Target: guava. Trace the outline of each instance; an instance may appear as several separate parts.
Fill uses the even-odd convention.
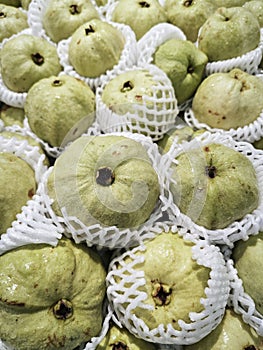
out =
[[[55,247],[44,244],[29,244],[9,251],[0,257],[0,337],[3,342],[19,350],[41,350],[62,348],[60,349],[71,350],[98,335],[102,327],[103,316],[102,307],[106,289],[105,284],[105,269],[97,252],[83,244],[76,244],[69,239],[62,238]]]
[[[9,6],[2,3],[0,3],[0,42],[4,41],[2,40],[10,37],[14,34],[16,34],[25,29],[28,28],[27,18],[27,14],[22,11],[21,10],[21,9],[13,6]]]
[[[10,126],[17,125],[21,127],[23,127],[23,124],[25,116],[24,109],[15,107],[2,103],[1,102],[0,109],[0,118],[4,123],[5,126]]]
[[[96,348],[96,350],[156,350],[155,345],[149,342],[147,342],[142,339],[136,337],[125,328],[121,328],[116,325],[111,324],[107,334]]]
[[[241,219],[247,214],[252,213],[257,208],[259,201],[259,186],[254,166],[249,159],[243,154],[227,146],[217,143],[212,143],[181,152],[176,158],[177,164],[172,166],[173,170],[172,178],[177,183],[171,182],[170,188],[173,195],[174,203],[178,206],[182,213],[188,216],[197,224],[211,230],[222,229],[226,227],[232,223]]]
[[[18,36],[12,37],[3,44],[1,51],[1,69],[2,79],[7,88],[15,92],[27,92],[34,83],[44,78],[59,74],[61,72],[62,68],[60,64],[56,47],[50,43],[47,39],[29,34],[19,34]]]
[[[194,344],[187,346],[185,346],[185,350],[202,350],[206,349],[213,350],[263,350],[263,338],[258,335],[250,326],[243,321],[241,315],[237,314],[231,309],[227,308],[223,319],[219,325],[208,335],[200,341]]]
[[[36,191],[36,183],[34,171],[28,163],[24,160],[12,153],[4,152],[0,152],[0,212],[1,216],[0,225],[0,234],[5,233],[7,229],[11,226],[12,222],[16,219],[16,215],[22,211],[22,207],[33,197]]]
[[[93,3],[89,0],[49,0],[44,12],[42,21],[43,27],[48,35],[53,41],[57,43],[61,40],[66,39],[72,35],[78,27],[89,20],[93,18],[100,18],[99,14]]]
[[[82,136],[70,144],[56,160],[47,184],[48,194],[54,201],[52,206],[56,214],[61,216],[61,208],[66,208],[67,214],[78,218],[87,226],[97,223],[108,226],[116,226],[120,228],[128,228],[135,227],[145,222],[152,213],[158,201],[160,190],[158,176],[151,162],[145,147],[141,143],[124,136],[111,135],[101,136]]]
[[[236,242],[233,249],[232,256],[234,261],[234,265],[237,270],[238,275],[241,279],[243,284],[244,290],[254,301],[257,310],[263,315],[263,305],[262,282],[263,275],[262,268],[262,260],[263,238],[263,232],[260,232],[256,235],[250,236],[246,241],[240,240]]]
[[[243,6],[243,7],[251,12],[257,19],[259,23],[260,27],[263,27],[263,2],[260,0],[249,0],[251,1],[246,1]]]
[[[228,72],[220,72],[211,74],[203,80],[197,89],[192,102],[192,109],[196,119],[201,123],[204,123],[211,127],[227,130],[245,126],[253,122],[259,117],[263,110],[263,81],[255,75],[252,75],[238,68],[235,68]]]
[[[263,149],[263,137],[253,143],[253,146],[257,149]]]
[[[111,70],[118,63],[125,45],[125,38],[121,31],[110,23],[96,18],[94,18],[79,26],[71,37],[68,50],[69,61],[78,74],[85,77],[94,78],[106,73],[107,70]]]
[[[205,290],[208,284],[210,268],[198,264],[192,257],[192,251],[193,243],[186,240],[177,233],[169,232],[162,232],[152,240],[145,242],[146,251],[135,251],[135,257],[142,256],[144,261],[133,265],[133,270],[144,272],[145,284],[138,286],[136,290],[146,293],[147,297],[142,303],[152,306],[152,309],[141,308],[139,304],[135,308],[131,308],[131,312],[139,319],[143,321],[150,330],[157,328],[162,323],[165,330],[170,325],[177,330],[181,330],[177,320],[182,320],[190,324],[189,312],[200,312],[204,310],[204,306],[200,303],[200,299],[206,297]],[[127,264],[131,259],[128,255],[124,260]]]
[[[63,146],[62,143],[66,143],[76,138],[86,131],[91,126],[95,119],[95,94],[89,86],[81,80],[65,74],[58,76],[52,76],[40,80],[33,85],[29,90],[26,97],[24,107],[26,116],[27,116],[29,125],[33,132],[41,139],[54,147],[58,147]]]
[[[117,4],[112,13],[112,21],[125,24],[131,27],[135,34],[137,41],[145,34],[154,26],[160,23],[164,23],[168,20],[166,12],[163,6],[156,0],[144,0],[140,1],[136,0],[120,0]]]
[[[156,50],[153,56],[153,63],[165,72],[172,83],[178,103],[180,104],[191,98],[194,94],[197,88],[203,79],[206,65],[208,61],[207,56],[200,50],[196,46],[196,45],[189,40],[169,39],[159,46]]]

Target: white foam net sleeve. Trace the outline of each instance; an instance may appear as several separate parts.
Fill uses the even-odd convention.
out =
[[[73,238],[76,243],[85,242],[89,246],[106,247],[110,249],[132,246],[136,245],[146,239],[150,237],[149,228],[153,223],[163,217],[163,213],[162,208],[165,195],[163,183],[165,180],[165,174],[163,170],[159,168],[160,156],[157,145],[148,137],[139,134],[123,133],[114,133],[115,135],[119,135],[129,137],[136,141],[141,143],[146,149],[153,167],[156,172],[157,173],[160,185],[160,196],[162,200],[159,197],[155,208],[147,221],[136,228],[119,229],[115,226],[105,226],[98,222],[87,227],[78,217],[68,215],[68,214],[65,208],[61,208],[62,216],[57,216],[57,220],[62,224],[67,234]],[[51,200],[48,195],[47,182],[48,177],[53,168],[51,166],[44,175],[43,180],[42,195],[44,199],[48,199],[48,204]],[[55,216],[51,205],[48,206],[50,215]],[[101,137],[108,136],[106,135],[101,135]]]
[[[128,67],[132,67],[137,61],[137,43],[136,39],[135,34],[129,26],[121,23],[110,22],[106,21],[120,31],[123,35],[125,39],[125,44],[118,62],[112,69],[108,70],[103,74],[95,78],[85,77],[77,73],[73,66],[72,66],[70,62],[68,48],[69,50],[69,44],[71,40],[71,36],[67,39],[61,40],[58,44],[58,53],[60,60],[60,62],[63,67],[66,74],[70,75],[82,80],[94,90],[96,90],[101,84],[102,86],[103,81],[107,81],[117,74],[120,71],[122,71]]]
[[[257,140],[263,137],[263,110],[260,114],[254,121],[247,125],[242,127],[238,127],[237,129],[232,128],[228,130],[221,129],[217,128],[213,128],[208,125],[204,123],[200,123],[195,116],[193,111],[191,107],[184,110],[184,118],[186,123],[190,126],[194,128],[207,130],[211,132],[221,132],[225,134],[229,135],[234,139],[238,141],[244,141],[252,143]]]
[[[175,39],[186,40],[186,36],[180,28],[172,24],[168,23],[159,23],[151,28],[142,38],[138,40],[138,59],[137,61],[139,66],[144,66],[142,65],[153,63],[153,56],[158,47],[167,41],[171,39]]]
[[[167,211],[173,221],[187,230],[194,236],[198,236],[206,239],[212,243],[226,245],[232,248],[234,242],[241,239],[245,239],[249,236],[257,233],[262,230],[263,220],[263,189],[262,185],[263,181],[263,164],[262,159],[263,155],[263,151],[255,148],[249,143],[236,141],[228,135],[220,133],[211,133],[207,131],[207,132],[195,137],[192,141],[179,144],[175,140],[172,145],[170,151],[163,155],[160,166],[161,167],[166,169],[165,173],[169,176],[169,168],[171,172],[172,163],[176,165],[176,158],[179,154],[188,150],[199,148],[211,143],[218,143],[229,147],[241,153],[249,159],[254,167],[258,183],[259,197],[259,203],[257,208],[251,213],[246,215],[240,220],[234,222],[225,228],[224,229],[210,230],[202,226],[195,224],[193,220],[188,216],[182,213],[178,207],[173,201],[173,197],[170,191],[170,187],[171,181],[176,182],[170,178],[164,182],[165,186],[168,184],[166,196],[163,200],[164,204],[163,208]],[[198,200],[197,197],[192,200]]]
[[[37,36],[40,36],[51,39],[46,32],[43,25],[43,17],[48,5],[50,1],[51,0],[31,0],[28,9],[27,13],[28,17],[28,22],[33,34]],[[101,12],[98,7],[95,0],[91,0],[92,3],[98,12],[99,15],[101,15]]]
[[[47,169],[43,162],[44,162],[45,155],[41,155],[37,146],[32,146],[28,144],[27,140],[20,141],[14,137],[7,139],[0,135],[0,148],[1,152],[6,152],[13,153],[27,162],[34,169],[37,186],[36,194],[21,208],[21,212],[17,214],[16,218],[12,223],[11,227],[7,229],[7,231],[0,236],[0,254],[1,254],[16,247],[31,243],[48,243],[52,245],[56,245],[58,240],[61,236],[61,228],[56,225],[54,220],[45,216],[45,210],[43,206],[43,199],[39,194],[41,191],[41,180]]]
[[[210,75],[217,72],[227,72],[235,68],[239,68],[244,71],[251,74],[257,74],[259,65],[261,61],[262,57],[262,46],[263,32],[261,29],[260,41],[258,47],[238,57],[235,57],[230,59],[212,62],[208,62],[206,66],[205,73],[206,76]],[[198,32],[200,33],[201,28]],[[198,47],[198,41],[197,44]]]
[[[241,280],[235,267],[233,259],[227,259],[227,267],[229,271],[230,280],[230,284],[231,290],[230,288],[229,304],[234,310],[238,314],[242,315],[243,321],[248,324],[261,336],[263,336],[263,315],[259,313],[256,309],[254,300],[244,291],[242,280]]]
[[[150,64],[143,66],[134,66],[125,70],[125,72],[136,70],[148,70],[157,84],[151,86],[152,96],[142,95],[142,101],[139,103],[132,103],[128,106],[130,111],[123,114],[122,115],[111,110],[102,100],[102,95],[106,82],[96,90],[96,103],[97,121],[100,126],[102,131],[107,133],[118,132],[133,132],[149,136],[155,141],[160,140],[163,136],[174,124],[179,111],[177,104],[177,100],[171,82],[163,71],[156,66]]]
[[[19,108],[23,108],[27,94],[27,92],[16,92],[11,90],[6,86],[4,82],[0,70],[0,100],[10,106]],[[32,35],[32,33],[31,28],[26,28],[18,33],[14,34],[8,38],[4,39],[0,44],[0,50],[1,50],[5,43],[9,40],[18,36],[22,34],[27,34]]]
[[[211,269],[208,285],[205,289],[206,297],[200,299],[200,301],[204,308],[203,312],[190,312],[189,315],[191,321],[187,323],[182,320],[177,321],[181,330],[175,330],[172,324],[165,325],[161,324],[156,328],[150,330],[143,320],[139,318],[135,315],[134,310],[138,307],[151,310],[152,306],[146,303],[147,296],[145,292],[140,291],[140,287],[145,285],[146,282],[143,270],[136,269],[135,265],[143,263],[144,259],[143,253],[148,248],[143,244],[133,248],[124,252],[112,259],[107,277],[107,293],[109,302],[115,312],[117,319],[132,333],[136,336],[145,340],[159,344],[187,345],[197,342],[210,333],[222,320],[229,295],[230,286],[228,273],[223,255],[215,245],[210,245],[206,240],[200,240],[195,242],[191,240],[194,244],[192,248],[192,257],[199,265],[207,267]],[[165,224],[163,234],[169,230],[180,233],[180,230],[174,225]],[[143,252],[137,256],[136,252]],[[184,239],[188,240],[182,233]]]

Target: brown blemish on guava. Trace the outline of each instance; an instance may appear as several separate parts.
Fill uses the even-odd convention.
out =
[[[95,33],[95,31],[91,25],[90,25],[86,28],[85,29],[85,33],[86,35],[90,35],[91,33]]]
[[[151,282],[153,283],[152,290],[152,296],[156,305],[159,306],[167,305],[169,304],[171,300],[172,288],[165,284],[159,282],[153,281]]]
[[[58,319],[65,320],[69,318],[73,315],[73,307],[71,302],[66,299],[63,299],[63,298],[59,300],[53,306],[53,312],[54,316]]]
[[[12,300],[13,301],[9,301],[6,299],[4,300],[0,298],[0,301],[10,306],[14,306],[23,307],[25,306],[25,303],[24,302],[20,302]]]
[[[114,182],[115,178],[115,176],[112,170],[108,167],[102,167],[97,170],[96,176],[96,180],[97,184],[101,185],[102,186],[109,186]]]
[[[73,4],[69,6],[69,11],[72,15],[79,14],[81,12],[78,5],[74,4]]]
[[[109,344],[112,348],[112,350],[127,350],[129,349],[127,345],[121,342],[116,342],[118,343],[113,343]]]
[[[29,190],[28,193],[28,197],[31,198],[33,197],[35,193],[33,188]]]
[[[60,340],[56,335],[57,334],[53,334],[53,335],[47,337],[48,340],[47,345],[49,346],[51,345],[55,347],[55,348],[64,347],[66,341],[66,337],[67,336],[63,335]]]
[[[135,98],[137,101],[142,101],[142,96],[140,95],[136,95]]]
[[[208,146],[205,146],[204,149],[205,152],[209,152],[210,150]]]
[[[149,8],[150,6],[150,4],[148,2],[144,1],[140,1],[139,4],[142,8]]]
[[[31,57],[33,61],[36,65],[41,66],[44,62],[44,58],[41,54],[37,52],[37,53],[31,55]]]

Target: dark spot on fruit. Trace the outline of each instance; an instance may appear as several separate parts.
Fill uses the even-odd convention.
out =
[[[204,149],[205,152],[209,152],[210,150],[208,146],[205,146]]]
[[[0,14],[0,19],[7,17],[6,16],[6,14],[5,13],[1,11]]]
[[[69,11],[72,15],[79,14],[81,12],[78,6],[79,5],[72,4],[71,6],[70,4]]]
[[[6,299],[4,299],[0,298],[0,301],[4,303],[5,304],[12,306],[24,307],[25,305],[25,303],[24,302],[20,302],[13,300],[9,301]]]
[[[142,96],[140,95],[136,95],[135,98],[137,101],[142,101]]]
[[[211,165],[207,166],[205,168],[205,173],[208,177],[212,179],[216,177],[216,167]]]
[[[131,81],[128,81],[124,82],[124,83],[120,91],[123,92],[129,91],[133,89],[134,87]]]
[[[53,86],[57,87],[62,85],[63,84],[61,80],[57,79],[56,79],[52,82],[52,86]]]
[[[115,178],[113,171],[109,168],[107,167],[103,167],[99,169],[98,168],[96,175],[96,180],[97,184],[101,185],[102,186],[109,186],[114,182]]]
[[[31,198],[34,196],[34,189],[30,189],[28,192],[28,197]]]
[[[153,284],[153,287],[152,296],[154,300],[156,305],[161,306],[169,304],[171,299],[172,290],[173,289],[168,286],[164,284],[157,282]]]
[[[187,73],[192,74],[194,72],[194,68],[191,66],[190,65],[187,69]]]
[[[140,3],[139,1],[139,5],[143,8],[149,8],[150,6],[150,4],[145,1],[141,1]]]
[[[79,39],[76,43],[78,46],[81,42],[81,39]]]
[[[253,345],[247,345],[249,346],[245,346],[244,350],[257,350],[257,348]]]
[[[191,6],[193,2],[193,0],[188,0],[184,2],[183,5],[187,7]]]
[[[128,350],[128,349],[127,345],[121,342],[118,342],[109,344],[112,348],[112,350]]]
[[[226,118],[226,116],[222,116],[222,119],[225,120]]]
[[[225,17],[225,21],[229,21],[231,19],[229,17]]]
[[[53,313],[56,318],[64,320],[70,318],[73,314],[73,310],[72,303],[66,299],[60,299],[60,300],[56,302],[56,303],[53,307]]]
[[[44,62],[44,57],[39,53],[34,53],[36,54],[32,54],[31,57],[33,61],[36,65],[41,66]]]
[[[86,28],[85,29],[85,33],[86,35],[90,35],[91,33],[95,33],[95,31],[91,25],[90,25]]]
[[[34,288],[37,288],[38,286],[37,282],[35,285],[34,283]]]

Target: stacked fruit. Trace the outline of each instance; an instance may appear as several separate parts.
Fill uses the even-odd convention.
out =
[[[30,350],[41,349],[215,349],[263,349],[262,272],[261,268],[263,232],[263,111],[262,52],[263,0],[169,0],[163,1],[101,0],[2,0],[0,6],[0,168],[1,176],[0,199],[0,349]]]

